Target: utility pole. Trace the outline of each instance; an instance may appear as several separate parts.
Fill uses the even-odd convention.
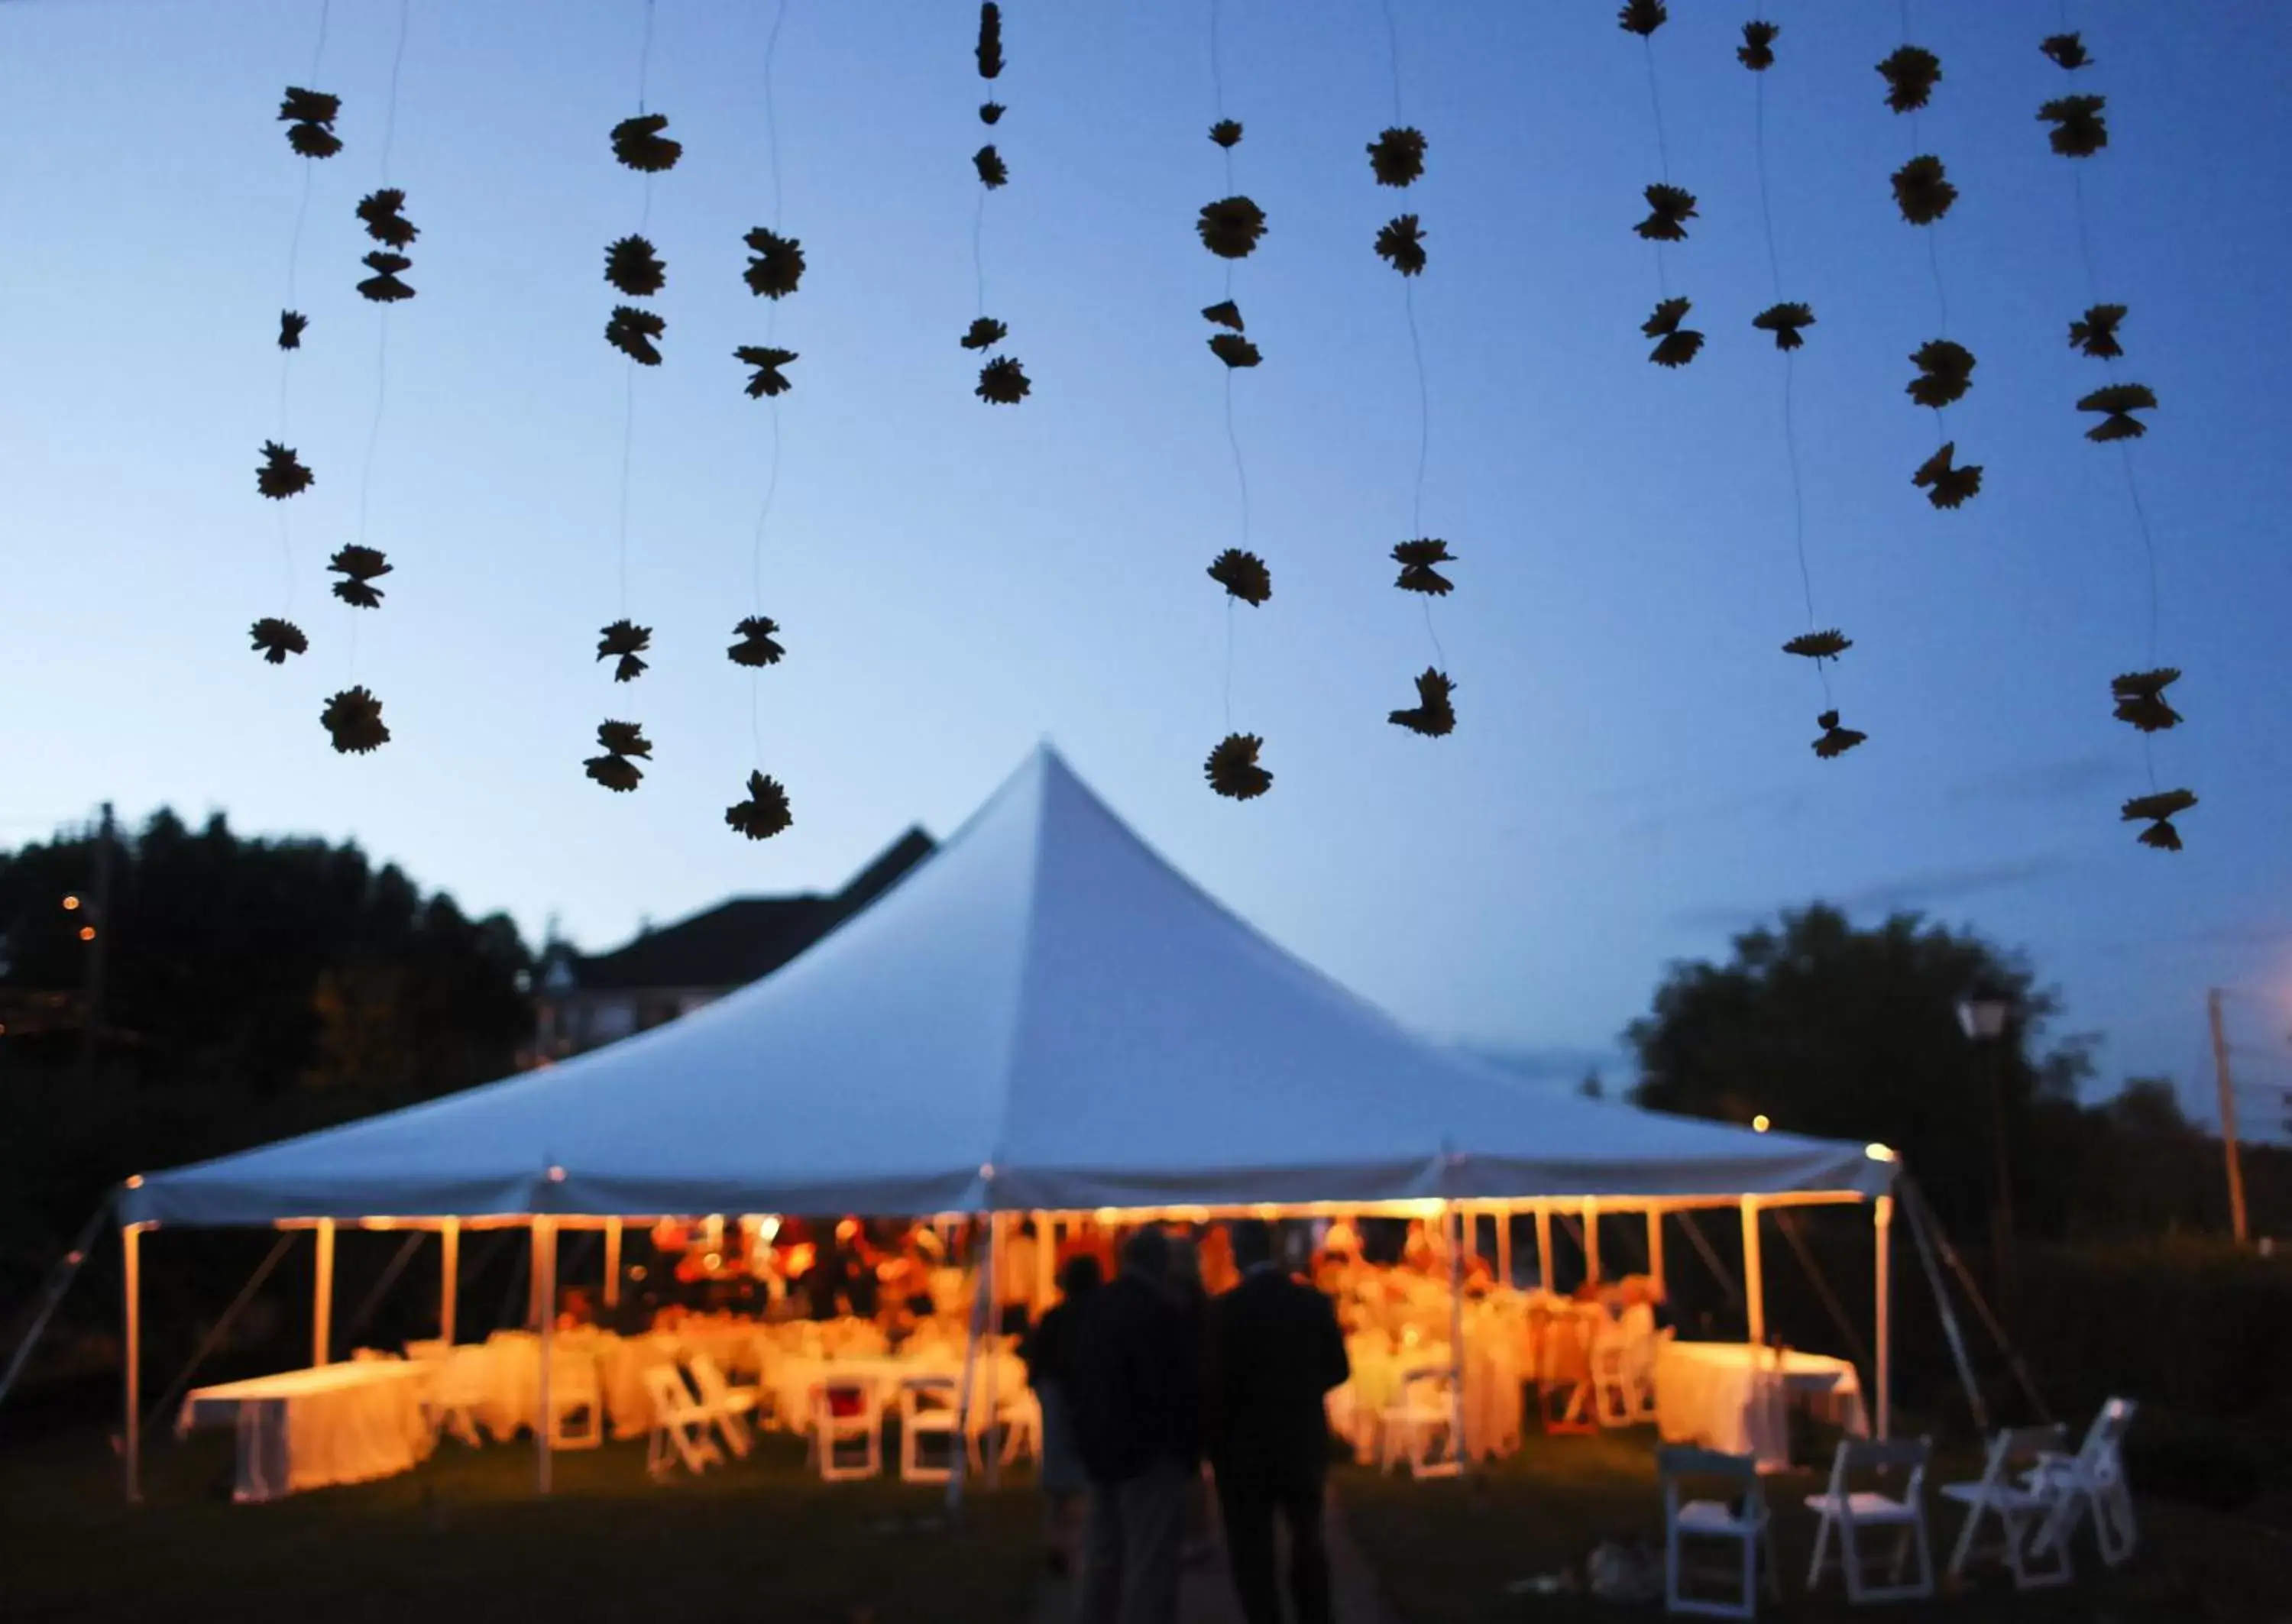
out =
[[[2247,1216],[2238,1143],[2234,1096],[2222,1015],[2222,993],[2218,988],[2209,990],[2207,1000],[2211,1037],[2216,1069],[2222,1136],[2223,1142],[2233,1239],[2240,1246],[2247,1242]]]
[[[110,933],[115,841],[114,805],[108,800],[101,803],[96,854],[95,887],[90,917],[89,951],[85,968],[81,1081],[84,1086],[93,1080],[97,1045],[99,1041],[105,984],[104,969]]]

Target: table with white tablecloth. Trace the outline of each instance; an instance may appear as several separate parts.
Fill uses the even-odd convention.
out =
[[[1795,1405],[1806,1407],[1858,1436],[1869,1431],[1858,1376],[1852,1363],[1828,1355],[1738,1344],[1669,1341],[1658,1347],[1654,1371],[1659,1433],[1668,1443],[1692,1443],[1730,1453],[1755,1455],[1764,1469],[1787,1466],[1789,1455],[1788,1411]]]
[[[364,1482],[410,1470],[429,1454],[432,1437],[423,1403],[430,1371],[421,1363],[394,1360],[359,1360],[195,1389],[186,1396],[178,1420],[179,1434],[198,1427],[232,1425],[238,1435],[235,1500],[261,1501],[320,1486]]]
[[[773,1395],[775,1424],[798,1433],[810,1431],[813,1388],[828,1382],[866,1383],[879,1412],[896,1406],[900,1382],[919,1378],[961,1383],[964,1365],[963,1351],[932,1350],[916,1355],[827,1356],[802,1353],[769,1354],[763,1378]],[[993,1416],[988,1403],[991,1385],[995,1410],[1007,1409],[1028,1392],[1024,1363],[1006,1348],[983,1353],[974,1368],[972,1430],[983,1432]]]

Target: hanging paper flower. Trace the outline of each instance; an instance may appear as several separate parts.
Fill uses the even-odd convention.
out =
[[[1228,736],[1213,750],[1205,763],[1205,773],[1211,788],[1219,795],[1239,800],[1253,799],[1268,792],[1273,781],[1271,773],[1259,765],[1256,759],[1263,742],[1259,736],[1235,734]]]
[[[2087,54],[2078,32],[2067,32],[2048,36],[2041,42],[2040,48],[2044,54],[2064,70],[2075,70],[2089,65],[2093,59]]]
[[[1772,46],[1780,31],[1779,25],[1764,20],[1754,20],[1744,23],[1742,30],[1745,44],[1737,50],[1738,60],[1750,70],[1762,72],[1773,66],[1775,56]]]
[[[1229,595],[1255,607],[1269,600],[1271,588],[1269,567],[1256,554],[1237,549],[1228,549],[1218,555],[1206,573],[1226,590]]]
[[[357,291],[370,301],[386,304],[416,297],[416,290],[401,279],[400,273],[411,268],[412,261],[402,254],[378,250],[364,254],[362,261],[375,275],[356,284]]]
[[[2053,152],[2070,157],[2090,157],[2108,144],[2108,133],[2102,115],[2106,98],[2099,95],[2077,95],[2050,100],[2040,108],[2038,117],[2056,126],[2048,134]]]
[[[1778,350],[1793,350],[1804,345],[1801,329],[1815,324],[1816,318],[1809,305],[1802,302],[1782,302],[1771,306],[1752,319],[1755,329],[1773,334]]]
[[[740,620],[734,628],[738,640],[728,649],[728,657],[735,663],[754,668],[760,668],[778,663],[784,657],[784,649],[772,635],[779,630],[775,622],[767,617],[752,615]]]
[[[1444,539],[1422,538],[1396,544],[1390,557],[1403,567],[1395,583],[1398,589],[1443,597],[1453,590],[1453,583],[1432,567],[1437,564],[1457,561],[1448,551]]]
[[[340,110],[339,96],[291,86],[286,91],[278,118],[291,123],[286,134],[292,150],[306,158],[324,159],[340,152],[343,144],[332,128]]]
[[[306,315],[292,310],[281,310],[278,346],[282,351],[300,349],[302,337],[310,322]]]
[[[1682,328],[1679,325],[1691,307],[1691,301],[1682,296],[1661,301],[1648,321],[1642,324],[1642,334],[1659,340],[1648,358],[1654,363],[1670,369],[1684,366],[1693,359],[1706,341],[1699,331]]]
[[[281,501],[308,489],[314,482],[314,474],[300,463],[295,450],[267,440],[262,447],[262,464],[257,470],[258,490],[262,496]]]
[[[1376,252],[1404,277],[1422,274],[1426,263],[1426,256],[1423,245],[1424,237],[1416,214],[1400,215],[1381,228],[1375,241]]]
[[[1203,309],[1201,313],[1206,319],[1239,333],[1246,330],[1243,319],[1237,304],[1231,299]]]
[[[1839,712],[1834,709],[1822,712],[1818,718],[1818,725],[1825,730],[1811,746],[1819,759],[1828,760],[1836,758],[1867,740],[1865,733],[1839,726]]]
[[[1229,150],[1239,143],[1243,134],[1243,126],[1239,121],[1228,118],[1219,120],[1211,126],[1209,139],[1223,149]]]
[[[2120,358],[2124,353],[2117,334],[2117,329],[2128,314],[2127,307],[2120,304],[2098,304],[2088,309],[2082,319],[2070,323],[2069,340],[2070,346],[2089,357],[2104,359]]]
[[[1675,186],[1660,183],[1646,187],[1644,195],[1652,213],[1633,229],[1639,235],[1648,240],[1671,242],[1684,240],[1688,235],[1683,221],[1698,216],[1697,199],[1691,193]]]
[[[998,189],[1008,182],[1008,167],[992,143],[981,147],[973,156],[973,162],[981,182],[989,190]]]
[[[990,126],[997,125],[1006,109],[1001,103],[990,100],[980,106],[979,117],[982,124]]]
[[[619,683],[632,680],[647,669],[647,662],[637,656],[649,648],[651,628],[638,625],[624,617],[601,628],[596,659],[617,658],[613,679]]]
[[[369,237],[393,250],[404,250],[418,237],[418,229],[402,216],[406,196],[401,189],[385,188],[366,196],[355,207],[356,215],[365,225]]]
[[[1415,679],[1419,701],[1415,708],[1389,712],[1389,721],[1426,736],[1443,736],[1452,732],[1457,722],[1451,701],[1454,686],[1447,675],[1431,667]]]
[[[1957,197],[1957,189],[1947,180],[1941,159],[1930,154],[1914,157],[1891,177],[1894,196],[1906,222],[1921,226],[1931,224],[1945,216]]]
[[[1258,347],[1249,340],[1236,333],[1220,333],[1210,337],[1207,342],[1212,351],[1231,368],[1257,367],[1262,358]]]
[[[633,297],[650,297],[658,293],[665,285],[666,268],[651,244],[642,236],[632,235],[613,242],[607,250],[605,279],[619,291]]]
[[[980,317],[973,321],[959,342],[967,350],[984,350],[1001,342],[1009,334],[1006,324],[993,318]]]
[[[1959,399],[1969,390],[1975,358],[1964,346],[1945,339],[1936,339],[1923,345],[1909,357],[1921,374],[1905,387],[1916,405],[1937,410]]]
[[[606,753],[585,759],[585,772],[590,779],[616,792],[630,792],[639,787],[642,777],[642,769],[631,760],[617,754]]]
[[[633,758],[650,759],[652,746],[643,736],[641,724],[609,720],[599,725],[598,740],[605,753],[584,761],[587,776],[617,793],[636,790],[643,776]]]
[[[790,390],[793,384],[778,369],[798,358],[797,352],[773,347],[741,346],[735,350],[736,358],[756,369],[745,389],[750,398],[774,398]]]
[[[2183,719],[2163,697],[2163,689],[2178,680],[2182,673],[2175,668],[2159,669],[2119,675],[2112,679],[2111,690],[2115,703],[2114,717],[2148,734],[2175,727]]]
[[[1619,26],[1626,30],[1647,38],[1667,20],[1667,6],[1660,0],[1627,0],[1618,12]]]
[[[1852,647],[1852,642],[1836,628],[1805,633],[1794,638],[1782,646],[1782,651],[1788,654],[1810,658],[1819,663],[1824,660],[1836,660],[1844,651]]]
[[[727,826],[754,840],[765,840],[792,826],[792,813],[786,791],[775,779],[753,770],[747,783],[747,799],[727,808],[724,815]]]
[[[2138,383],[2118,383],[2092,392],[2078,401],[2078,410],[2105,413],[2104,420],[2088,430],[2086,437],[2098,443],[2140,437],[2146,433],[2146,424],[2129,414],[2135,410],[2156,409],[2159,401],[2150,387]]]
[[[379,608],[383,593],[371,583],[392,570],[382,551],[363,545],[353,544],[342,547],[330,559],[328,569],[344,578],[333,583],[333,594],[353,607]]]
[[[368,753],[390,741],[391,733],[382,719],[382,703],[366,687],[356,686],[338,692],[328,698],[321,712],[322,726],[329,732],[335,750],[343,753]]]
[[[610,138],[615,157],[625,165],[645,173],[663,173],[673,168],[682,155],[682,143],[663,134],[670,120],[664,115],[652,114],[625,119],[614,126]]]
[[[1218,257],[1237,260],[1247,257],[1265,233],[1267,218],[1263,211],[1248,197],[1237,196],[1225,198],[1203,206],[1198,221],[1198,231],[1205,246]]]
[[[753,293],[776,300],[795,293],[806,264],[799,240],[783,237],[767,229],[757,228],[747,232],[744,239],[753,256],[744,277]]]
[[[2140,843],[2156,848],[2177,851],[2183,849],[2180,835],[2169,819],[2198,805],[2198,798],[2185,788],[2127,800],[2121,808],[2121,821],[2151,820],[2151,826],[2137,836]]]
[[[1887,105],[1898,114],[1917,111],[1928,105],[1933,88],[1942,76],[1938,56],[1925,48],[1904,44],[1878,64],[1877,69],[1888,84]]]
[[[614,754],[650,759],[652,746],[642,736],[642,724],[613,720],[608,720],[601,724],[598,733],[599,744]]]
[[[981,399],[991,404],[1016,404],[1024,399],[1031,390],[1031,384],[1019,361],[1014,358],[997,357],[983,366],[974,393]]]
[[[607,342],[641,365],[658,366],[662,360],[661,353],[653,342],[664,336],[665,318],[658,313],[625,305],[616,306],[605,329]]]
[[[991,80],[998,77],[1005,66],[1001,41],[1001,18],[998,5],[989,0],[981,7],[976,56],[981,77]]]
[[[1952,466],[1955,441],[1945,444],[1914,473],[1913,485],[1927,491],[1931,505],[1940,510],[1955,510],[1981,490],[1982,465]]]
[[[289,655],[298,655],[307,652],[308,643],[304,633],[292,623],[275,617],[263,617],[252,625],[252,647],[271,664],[283,664]]]
[[[1412,127],[1394,127],[1384,130],[1367,149],[1377,184],[1402,189],[1413,183],[1424,172],[1427,141],[1422,133]]]

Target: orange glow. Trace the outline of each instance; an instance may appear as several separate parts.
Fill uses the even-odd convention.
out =
[[[81,899],[76,895],[67,895],[62,900],[62,906],[65,911],[76,911],[81,907]]]
[[[860,1234],[860,1224],[856,1218],[847,1218],[838,1223],[835,1229],[835,1238],[840,1242],[850,1242]]]
[[[1751,1124],[1755,1130],[1761,1133],[1769,1131],[1771,1125],[1771,1120],[1766,1114],[1761,1113],[1754,1116]]]
[[[809,1273],[817,1263],[817,1245],[809,1242],[801,1242],[787,1248],[784,1273],[790,1279],[799,1278]]]
[[[78,933],[79,939],[84,942],[93,941],[96,937],[97,933],[95,929],[92,926],[85,926],[81,928]]]

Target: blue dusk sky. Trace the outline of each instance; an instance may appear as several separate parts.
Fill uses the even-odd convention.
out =
[[[974,72],[975,8],[948,0],[788,0],[765,95],[772,0],[658,0],[644,94],[686,149],[650,186],[612,161],[606,133],[638,107],[646,9],[632,0],[0,0],[0,840],[28,840],[110,799],[126,818],[222,808],[240,831],[350,837],[460,900],[598,948],[730,895],[833,886],[912,821],[946,834],[1045,736],[1154,847],[1271,936],[1420,1028],[1570,1075],[1605,1058],[1671,959],[1710,955],[1775,908],[1827,897],[1866,921],[1912,908],[2025,951],[2066,1000],[2061,1031],[2101,1033],[2102,1082],[2165,1070],[2206,1114],[2204,989],[2224,984],[2254,1078],[2292,1081],[2292,756],[2284,288],[2292,285],[2292,8],[1913,0],[1909,7],[1773,0],[1780,62],[1761,82],[1734,58],[1747,5],[1682,1],[1650,45],[1670,175],[1701,207],[1660,272],[1710,342],[1676,373],[1647,363],[1658,260],[1631,229],[1663,167],[1643,50],[1603,0],[1393,2],[1225,0],[1218,99],[1208,4],[1008,4],[1005,74],[989,88]],[[1230,283],[1265,363],[1230,380],[1254,547],[1272,567],[1272,602],[1231,611],[1203,568],[1244,535],[1220,366],[1198,311],[1229,291],[1193,221],[1228,185],[1207,126],[1221,110],[1246,124],[1232,174],[1271,225]],[[1778,646],[1805,628],[1783,419],[1786,361],[1749,318],[1778,298],[1761,220],[1755,98],[1762,92],[1780,293],[1818,314],[1791,376],[1814,621],[1854,639],[1830,686],[1861,749],[1816,760],[1817,674]],[[2107,377],[2065,339],[2096,289],[2131,308],[2117,371],[2162,398],[2129,456],[2153,531],[2159,616],[2118,448],[2087,443],[2075,401]],[[1909,479],[1938,436],[1905,393],[1911,350],[1947,331],[1980,359],[1947,430],[1986,483],[1961,511],[1934,511]],[[642,224],[667,262],[666,364],[636,371],[604,344],[603,246]],[[992,93],[1012,182],[988,198],[979,240],[986,301],[1035,384],[1015,409],[973,398],[977,104]],[[352,205],[384,181],[406,189],[417,298],[383,314],[353,293],[366,240]],[[1431,266],[1412,287],[1431,408],[1419,519],[1417,393],[1403,282],[1370,251],[1378,226],[1405,209],[1423,217]],[[2184,727],[2144,742],[2109,713],[2111,675],[2176,663]],[[325,695],[354,680],[382,695],[393,742],[367,759],[335,756],[317,721]],[[657,752],[640,792],[612,796],[581,774],[603,717],[642,721]],[[744,287],[742,233],[776,220],[808,256],[801,292],[775,309]],[[306,167],[272,116],[289,83],[340,94],[342,155]],[[1275,790],[1248,805],[1211,795],[1201,761],[1228,728],[1263,734]],[[2038,104],[2078,90],[2107,96],[2108,149],[2080,164],[2050,153]],[[1902,223],[1887,178],[1917,151],[1941,155],[1962,197],[1931,233]],[[721,822],[755,766],[789,786],[795,829],[752,846]],[[378,613],[329,599],[326,556],[361,536],[394,563]],[[1944,64],[1925,112],[1890,113],[1875,68],[1908,34]],[[2118,804],[2149,789],[2196,791],[2178,856],[2141,848]],[[1396,115],[1430,138],[1425,177],[1405,194],[1375,185],[1363,149]],[[1456,734],[1424,740],[1384,721],[1436,660],[1457,682]],[[1457,590],[1434,606],[1392,589],[1395,542],[1447,538]],[[623,687],[592,657],[598,628],[625,613],[654,628],[651,671]],[[747,398],[732,348],[768,339],[801,353],[778,407]],[[725,661],[733,621],[759,607],[783,626],[787,660],[757,677]],[[257,448],[294,445],[318,484],[284,505],[256,496]],[[293,302],[311,317],[284,396],[274,335],[307,184]],[[249,622],[286,612],[312,648],[280,670],[248,651]],[[2070,81],[2037,44],[2079,27],[2097,62]],[[779,415],[778,496],[755,551]]]

